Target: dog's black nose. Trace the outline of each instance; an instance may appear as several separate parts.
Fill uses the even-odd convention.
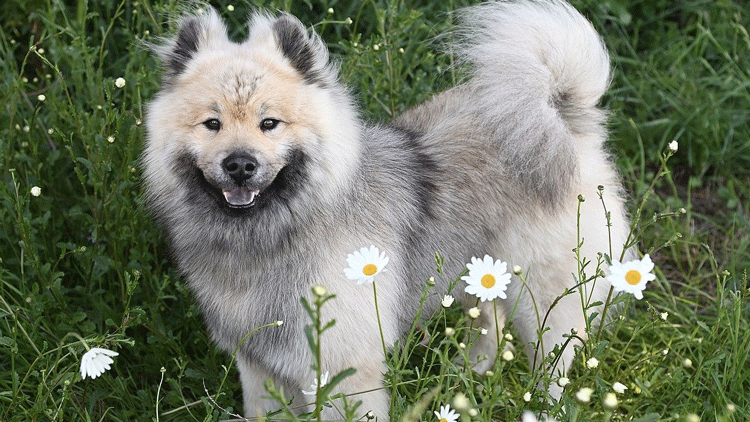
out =
[[[254,175],[258,166],[258,161],[253,157],[247,154],[239,153],[233,153],[226,158],[222,163],[222,166],[227,175],[228,175],[239,185],[243,185],[243,183]]]

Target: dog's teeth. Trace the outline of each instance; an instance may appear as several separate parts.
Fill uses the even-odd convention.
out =
[[[231,189],[222,189],[222,193],[226,201],[230,206],[237,207],[242,207],[251,205],[253,203],[256,196],[259,195],[259,190],[252,191],[246,188],[235,188]]]

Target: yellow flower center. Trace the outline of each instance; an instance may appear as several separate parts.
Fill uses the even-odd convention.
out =
[[[445,418],[441,418],[439,422],[447,422],[447,419]]]
[[[630,270],[626,273],[625,278],[628,284],[632,285],[636,285],[640,283],[642,277],[641,276],[640,272],[636,270]]]
[[[487,288],[491,288],[495,285],[496,281],[495,277],[491,274],[485,274],[481,279],[481,283],[483,287]]]
[[[364,275],[369,276],[370,276],[374,275],[377,271],[377,266],[371,263],[369,263],[363,267],[363,271]]]

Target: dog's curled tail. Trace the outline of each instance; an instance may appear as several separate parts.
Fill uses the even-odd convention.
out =
[[[454,50],[460,61],[467,62],[473,66],[473,77],[476,83],[483,83],[511,91],[499,98],[514,98],[524,103],[547,94],[547,100],[570,122],[572,130],[587,132],[588,121],[592,116],[585,115],[585,110],[595,108],[610,83],[610,63],[606,48],[598,34],[589,21],[564,0],[515,0],[489,2],[461,10],[458,15],[460,20]],[[595,119],[595,124],[600,123],[601,119]]]
[[[459,24],[453,34],[452,50],[459,62],[470,66],[471,78],[468,83],[472,93],[472,107],[489,127],[504,154],[514,163],[513,170],[523,184],[550,199],[563,193],[575,176],[578,165],[576,152],[584,142],[591,148],[600,149],[606,137],[605,125],[607,114],[596,106],[610,83],[610,62],[605,46],[590,22],[564,0],[515,0],[487,2],[458,11]]]

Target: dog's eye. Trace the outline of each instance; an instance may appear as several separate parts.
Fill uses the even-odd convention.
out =
[[[261,122],[260,129],[263,131],[267,131],[272,130],[277,127],[277,126],[280,121],[277,119],[270,118],[266,118]]]
[[[205,121],[204,120],[203,124],[206,128],[212,131],[219,131],[221,128],[221,122],[217,119],[209,119]]]

